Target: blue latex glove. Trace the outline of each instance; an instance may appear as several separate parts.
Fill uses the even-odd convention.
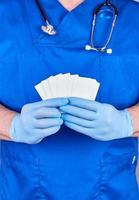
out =
[[[129,110],[124,110],[120,111],[111,105],[103,103],[104,104],[94,101],[86,100],[84,99],[71,97],[70,99],[69,97],[69,105],[67,105],[60,107],[60,110],[64,112],[64,114],[62,114],[62,119],[64,120],[64,124],[68,127],[76,131],[84,134],[98,140],[105,141],[116,139],[125,138],[131,136],[133,133],[133,127],[131,117],[128,111]]]
[[[63,121],[61,118],[61,114],[59,110],[58,109],[59,106],[65,105],[68,103],[68,99],[64,98],[54,98],[56,99],[51,99],[34,103],[24,105],[22,109],[21,114],[18,114],[13,118],[10,129],[10,135],[12,140],[16,142],[20,142],[30,144],[34,144],[38,143],[44,138],[51,135],[56,133],[60,128],[63,123]]]

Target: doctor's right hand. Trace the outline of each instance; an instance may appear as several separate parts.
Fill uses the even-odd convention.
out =
[[[30,144],[34,144],[38,143],[46,137],[56,133],[57,132],[58,132],[63,122],[60,111],[59,111],[58,107],[68,104],[68,99],[64,98],[53,98],[55,99],[50,99],[34,103],[32,103],[24,105],[22,109],[20,114],[16,114],[11,123],[10,132],[10,136],[12,140],[12,141]]]

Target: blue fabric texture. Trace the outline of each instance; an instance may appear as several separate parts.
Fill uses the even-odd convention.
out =
[[[98,3],[103,2],[102,0],[86,0],[71,12],[67,12],[58,2],[50,0],[48,1],[40,0],[50,20],[56,28],[58,34],[54,36],[49,36],[43,33],[39,27],[45,22],[34,0],[2,0],[0,4],[0,103],[10,109],[20,112],[23,106],[28,103],[36,102],[41,100],[34,87],[38,83],[42,80],[52,75],[63,73],[79,74],[81,76],[93,78],[97,79],[101,86],[96,100],[103,103],[111,104],[120,110],[125,109],[139,102],[139,26],[138,22],[139,4],[129,0],[113,0],[112,2],[116,4],[119,10],[119,15],[110,46],[113,50],[113,54],[109,55],[93,52],[89,52],[84,50],[85,45],[88,44],[90,36],[92,15],[94,9]],[[55,134],[34,145],[2,141],[1,144],[1,155],[0,190],[1,200],[8,200],[15,199],[22,200],[94,200],[135,200],[139,199],[138,189],[135,174],[135,170],[137,162],[137,139],[131,138],[121,139],[110,141],[99,141],[74,131],[63,125],[61,129]]]

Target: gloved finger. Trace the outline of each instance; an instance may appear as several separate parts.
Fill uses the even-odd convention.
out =
[[[40,138],[39,138],[35,141],[32,143],[32,141],[26,141],[27,144],[36,144],[40,143],[43,139],[42,137]]]
[[[113,139],[110,137],[109,138],[105,137],[106,134],[103,135],[102,133],[100,134],[97,129],[91,128],[86,128],[73,123],[68,122],[64,122],[65,125],[69,128],[75,131],[83,134],[92,138],[96,140],[102,141],[106,141],[111,140]]]
[[[90,120],[83,119],[78,117],[67,114],[62,114],[62,116],[61,116],[64,121],[65,123],[65,121],[68,122],[73,123],[80,126],[88,128],[92,128],[95,127],[96,121],[94,120],[90,121]]]
[[[91,137],[97,140],[102,141],[108,141],[112,140],[112,134],[107,135],[106,133],[102,132],[101,133],[99,129],[94,129],[92,132]]]
[[[39,108],[35,110],[34,111],[34,117],[37,119],[48,118],[52,117],[50,118],[57,118],[61,117],[61,112],[56,108],[52,108],[43,107]]]
[[[63,124],[63,120],[60,118],[46,118],[48,119],[44,118],[45,119],[41,119],[35,120],[35,126],[34,124],[35,128],[44,129],[57,126],[61,126]]]
[[[64,122],[65,125],[69,128],[75,131],[83,134],[91,137],[92,133],[93,133],[93,129],[91,128],[86,128],[73,123],[68,122]]]
[[[91,100],[89,100],[81,98],[74,97],[70,97],[68,98],[69,100],[69,104],[75,106],[86,109],[93,111],[97,111],[98,107],[102,104],[101,103]]]
[[[96,112],[90,111],[85,109],[70,105],[68,105],[60,107],[60,110],[65,113],[67,113],[74,116],[89,120],[94,120],[98,117],[97,116]]]
[[[49,99],[37,102],[32,104],[32,107],[33,105],[35,109],[41,107],[60,107],[60,106],[68,104],[69,101],[68,98],[51,98],[53,99]]]
[[[44,138],[48,136],[52,135],[56,133],[60,130],[61,126],[54,126],[56,127],[52,127],[44,129],[35,129],[34,134],[36,134],[40,135],[40,138]]]

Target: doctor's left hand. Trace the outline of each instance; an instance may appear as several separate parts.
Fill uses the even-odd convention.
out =
[[[117,110],[116,108],[109,104],[101,103],[94,101],[83,99],[74,97],[70,97],[72,98],[69,98],[69,104],[64,106],[61,106],[60,109],[63,112],[62,117],[66,126],[76,131],[91,137],[98,140],[105,141],[129,137],[133,134],[133,129],[132,120],[130,114],[127,110]]]

